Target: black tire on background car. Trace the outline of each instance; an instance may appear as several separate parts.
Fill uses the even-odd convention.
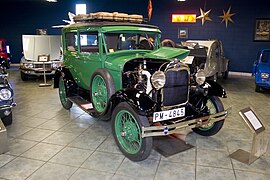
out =
[[[149,122],[147,117],[138,115],[128,103],[124,102],[118,104],[114,110],[112,114],[112,132],[117,145],[123,154],[128,158],[133,161],[141,161],[145,159],[150,155],[152,147],[153,139],[152,137],[148,137],[142,138],[142,134],[141,129],[143,127],[149,127]]]
[[[207,78],[209,80],[215,81],[216,82],[218,78],[218,73],[215,74]]]
[[[113,79],[111,75],[107,70],[103,69],[97,69],[93,74],[91,78],[90,85],[90,98],[93,105],[93,111],[94,111],[91,115],[95,118],[99,118],[103,120],[109,120],[111,115],[109,100],[111,96],[115,93],[115,88]]]
[[[222,78],[224,79],[228,79],[229,73],[229,64],[230,64],[228,60],[227,69],[225,72],[222,72]]]
[[[68,110],[72,107],[73,103],[68,99],[67,95],[67,91],[64,80],[62,76],[60,76],[59,81],[59,95],[60,101],[63,107]]]
[[[225,72],[222,72],[222,78],[224,79],[228,79],[228,78],[229,73],[227,69]]]
[[[175,42],[170,39],[165,39],[161,42],[161,46],[170,47],[171,47],[175,48],[176,46]]]
[[[193,128],[193,131],[203,136],[211,136],[216,134],[222,127],[224,123],[224,120],[222,120],[217,122],[216,122],[212,124],[208,124],[201,127]],[[220,99],[216,96],[210,96],[207,102],[207,106],[210,112],[209,113],[209,114],[213,114],[224,111],[224,108],[222,103]]]
[[[22,81],[27,81],[29,79],[28,75],[24,73],[22,71],[20,72]]]
[[[7,126],[11,125],[12,123],[12,111],[9,115],[1,118],[4,125]]]
[[[256,84],[255,91],[256,92],[261,92],[261,87]]]

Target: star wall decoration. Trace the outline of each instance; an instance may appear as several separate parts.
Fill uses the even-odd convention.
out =
[[[209,14],[211,10],[211,9],[206,12],[204,12],[200,7],[200,13],[202,14],[195,19],[201,19],[202,21],[202,27],[204,25],[205,21],[208,21],[206,20],[211,21],[213,20],[209,17]]]
[[[228,10],[226,13],[223,9],[223,15],[222,16],[218,16],[221,18],[222,18],[222,19],[221,23],[225,22],[226,26],[227,29],[228,23],[229,21],[233,23],[234,23],[232,19],[230,18],[234,15],[236,14],[234,13],[230,13],[231,8],[230,6]]]

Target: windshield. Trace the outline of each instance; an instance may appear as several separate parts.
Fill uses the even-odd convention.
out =
[[[262,57],[261,60],[263,62],[270,62],[270,51],[263,51]]]
[[[155,44],[157,44],[157,39],[158,35],[157,34],[145,33],[136,33],[126,32],[124,33],[105,33],[105,39],[107,47],[108,52],[111,53],[116,51],[125,50],[137,50],[135,49],[151,50],[155,49]]]

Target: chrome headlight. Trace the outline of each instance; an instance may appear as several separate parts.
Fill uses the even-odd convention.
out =
[[[154,88],[158,90],[164,87],[166,81],[166,77],[164,73],[165,72],[160,71],[156,71],[152,76],[151,78],[151,82]]]
[[[52,68],[57,68],[58,66],[58,64],[56,63],[52,63]]]
[[[264,79],[268,79],[269,78],[269,74],[267,73],[261,73],[261,78]]]
[[[0,99],[3,100],[9,100],[11,98],[12,94],[10,90],[5,88],[3,89],[1,89],[0,92]]]
[[[200,69],[199,69],[195,76],[196,76],[196,82],[200,85],[201,85],[205,82],[206,78],[206,76],[204,70]]]
[[[52,68],[56,68],[55,69],[61,66],[62,64],[62,62],[52,62]]]
[[[32,63],[25,63],[22,65],[26,68],[33,68],[34,67]]]

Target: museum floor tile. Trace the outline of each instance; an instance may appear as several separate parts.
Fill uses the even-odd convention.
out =
[[[111,121],[99,121],[86,114],[74,105],[69,111],[62,108],[58,95],[58,90],[51,87],[39,87],[39,83],[43,83],[42,79],[34,79],[24,82],[20,79],[19,70],[14,68],[9,70],[9,80],[14,89],[16,106],[13,112],[13,124],[7,128],[9,152],[0,155],[0,179],[29,179],[33,180],[50,179],[99,179],[127,180],[136,179],[157,180],[161,179],[180,180],[199,180],[203,179],[208,180],[231,180],[235,179],[242,180],[270,179],[270,146],[267,153],[250,165],[243,164],[229,157],[229,155],[239,149],[250,151],[252,139],[252,134],[247,126],[238,113],[242,109],[249,106],[253,107],[266,126],[265,136],[270,140],[270,110],[270,91],[262,93],[256,93],[253,77],[231,76],[226,80],[218,80],[227,91],[227,98],[222,99],[225,108],[232,106],[232,111],[220,132],[212,137],[203,137],[191,132],[187,136],[187,142],[195,147],[169,157],[164,157],[154,150],[152,150],[150,157],[140,162],[133,162],[126,158],[118,149],[114,141],[111,131]]]

